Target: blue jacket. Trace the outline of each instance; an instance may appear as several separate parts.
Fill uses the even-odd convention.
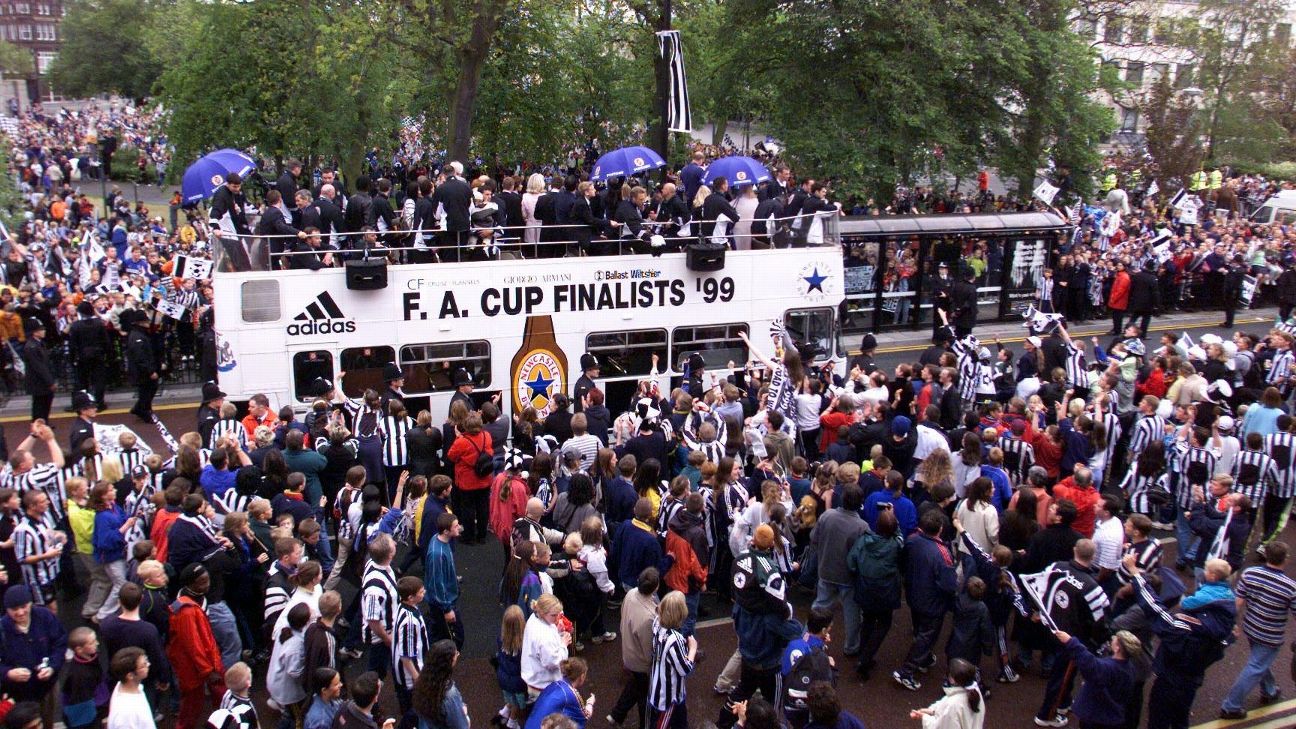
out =
[[[917,528],[918,518],[916,508],[911,500],[903,495],[895,496],[886,488],[869,494],[864,503],[861,510],[861,515],[868,523],[871,529],[876,530],[880,504],[887,503],[892,505],[900,530],[900,534],[907,537]]]
[[[67,646],[67,633],[55,613],[42,606],[32,605],[29,629],[25,634],[17,629],[13,620],[6,614],[0,618],[0,688],[17,701],[41,699],[54,684],[64,663]],[[27,667],[33,674],[32,679],[25,683],[11,682],[6,677],[11,669]],[[48,666],[54,671],[49,679],[44,681],[34,678],[37,668],[43,660],[48,660]]]
[[[633,509],[638,497],[632,483],[621,476],[608,481],[606,489],[603,495],[608,529],[610,533],[615,534],[621,523],[626,522],[633,519]]]
[[[1012,486],[1007,473],[1001,468],[988,465],[981,465],[981,476],[991,479],[993,486],[992,502],[1001,515],[1007,508],[1013,494]]]
[[[903,555],[906,594],[911,609],[915,612],[929,617],[942,615],[952,608],[957,589],[957,578],[952,552],[949,547],[920,531],[908,538]]]
[[[426,602],[436,611],[438,616],[454,609],[459,595],[459,586],[452,547],[435,536],[429,543],[425,558],[425,574]]]
[[[747,610],[735,604],[733,611],[734,626],[738,637],[738,647],[743,659],[759,668],[768,670],[779,668],[785,648],[790,641],[800,638],[804,634],[805,628],[800,622],[786,615],[762,614]]]
[[[668,571],[674,560],[668,555],[664,555],[657,533],[651,527],[643,525],[636,520],[624,521],[617,531],[613,544],[613,566],[615,570],[615,577],[625,586],[637,584],[639,574],[647,567],[656,567],[663,576]]]
[[[328,465],[328,458],[313,450],[303,449],[295,451],[288,449],[282,453],[289,472],[302,472],[306,479],[305,491],[305,499],[306,503],[313,506],[318,504],[323,492],[320,474]]]
[[[1152,630],[1161,638],[1155,658],[1154,668],[1158,677],[1187,682],[1200,687],[1207,667],[1223,657],[1225,643],[1229,640],[1236,620],[1236,602],[1230,589],[1224,599],[1215,599],[1183,612],[1195,620],[1183,620],[1166,610],[1157,596],[1152,593],[1141,575],[1134,578],[1135,594],[1139,605],[1151,622]],[[1191,595],[1184,599],[1194,605]]]
[[[95,560],[102,564],[107,564],[117,561],[126,559],[126,542],[120,530],[126,521],[125,512],[114,503],[110,508],[99,511],[95,514],[92,538]]]
[[[525,729],[539,729],[544,718],[556,713],[566,716],[580,729],[586,727],[586,718],[583,711],[583,705],[579,700],[575,690],[564,680],[559,679],[547,686],[538,696],[525,725]]]
[[[1075,714],[1083,723],[1108,726],[1124,724],[1125,709],[1135,689],[1135,671],[1128,661],[1096,657],[1077,637],[1072,637],[1064,646],[1065,653],[1074,661],[1080,673],[1085,679],[1074,700],[1072,708]]]

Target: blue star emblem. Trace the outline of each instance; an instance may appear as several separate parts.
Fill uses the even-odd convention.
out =
[[[554,378],[545,379],[540,372],[536,370],[531,380],[523,382],[531,391],[531,399],[538,397],[548,397],[548,389],[555,380]]]
[[[819,274],[816,266],[811,276],[802,277],[808,284],[807,294],[816,290],[821,293],[825,293],[822,286],[827,277]]]

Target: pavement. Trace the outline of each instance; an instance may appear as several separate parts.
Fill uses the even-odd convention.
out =
[[[471,713],[473,727],[485,727],[500,705],[500,696],[489,658],[494,652],[501,611],[495,597],[503,565],[503,551],[498,543],[458,546],[456,558],[462,578],[460,613],[466,624],[467,640],[455,677]],[[873,728],[916,726],[908,717],[908,710],[928,705],[940,697],[943,661],[930,673],[920,677],[922,688],[914,693],[899,687],[888,677],[907,651],[911,624],[907,610],[896,611],[894,625],[878,656],[878,668],[870,681],[863,682],[853,674],[853,660],[841,654],[845,628],[839,613],[829,651],[842,671],[837,683],[843,705]],[[736,644],[727,605],[709,594],[704,600],[697,636],[705,654],[688,683],[690,726],[703,727],[716,719],[724,701],[711,688]],[[1193,706],[1193,729],[1273,729],[1296,726],[1296,698],[1260,708],[1258,694],[1250,698],[1251,715],[1240,721],[1217,721],[1218,705],[1248,657],[1244,643],[1230,648],[1222,661],[1211,668]],[[987,706],[986,727],[1011,729],[1033,727],[1032,716],[1043,695],[1045,680],[1035,667],[1014,684],[994,684]],[[620,639],[605,645],[587,645],[581,654],[591,665],[588,688],[598,697],[591,728],[610,726],[604,719],[623,686]],[[174,434],[193,429],[196,404],[196,388],[170,388],[158,402],[158,414]],[[879,334],[878,361],[885,366],[914,359],[927,344],[926,331]],[[156,450],[164,446],[155,429],[125,413],[132,403],[130,393],[113,393],[100,422],[129,424]],[[1170,314],[1154,320],[1153,332],[1187,330],[1195,337],[1206,331],[1219,331],[1216,312]],[[11,447],[25,436],[27,404],[16,398],[4,410],[0,422]],[[1293,658],[1290,645],[1283,646],[1273,670],[1287,697],[1296,697],[1296,685],[1289,670]],[[998,336],[1006,343],[1019,341],[1026,331],[1012,322],[978,327],[976,334],[987,342]],[[1239,313],[1237,321],[1240,328],[1263,332],[1275,316],[1272,308]],[[805,618],[814,595],[794,587],[791,598],[799,618]],[[79,624],[79,596],[63,603],[63,623],[70,628]],[[59,412],[51,418],[60,442],[65,442],[71,415]],[[264,705],[264,690],[257,690],[262,726],[270,726],[276,715]],[[1075,327],[1074,334],[1088,336],[1106,331],[1105,321]],[[387,717],[396,714],[396,701],[387,688],[382,705]],[[1161,534],[1167,538],[1165,560],[1172,564],[1177,550],[1171,534]],[[363,658],[344,667],[348,676],[357,675],[365,667]],[[615,611],[606,618],[609,628],[619,631]],[[1296,535],[1295,524],[1283,536],[1290,545]],[[355,587],[343,584],[344,600],[354,595]],[[260,667],[255,685],[265,686]],[[983,661],[983,668],[993,674],[989,659]],[[1296,630],[1289,625],[1288,638],[1296,638]],[[626,726],[638,726],[633,714]]]

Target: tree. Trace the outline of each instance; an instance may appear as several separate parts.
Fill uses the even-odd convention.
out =
[[[158,13],[161,0],[85,0],[71,5],[61,24],[63,46],[50,71],[52,84],[63,94],[73,96],[89,96],[102,93],[117,93],[141,102],[152,93],[154,83],[163,70],[162,58],[150,52],[146,38],[151,25]]]
[[[1265,51],[1268,30],[1286,9],[1283,0],[1250,0],[1244,3],[1233,0],[1202,0],[1199,9],[1200,32],[1196,49],[1200,59],[1200,77],[1208,114],[1205,155],[1206,159],[1213,159],[1222,120],[1228,108],[1237,104],[1237,95],[1248,93],[1241,82]]]
[[[1204,129],[1203,117],[1198,108],[1199,99],[1194,95],[1186,95],[1173,89],[1169,77],[1162,77],[1152,88],[1139,108],[1147,122],[1146,137],[1147,151],[1155,165],[1155,172],[1163,189],[1169,190],[1187,184],[1190,175],[1199,169],[1203,159],[1202,136]]]
[[[23,77],[31,74],[34,69],[34,65],[31,52],[16,45],[5,41],[0,41],[0,72],[7,75]]]

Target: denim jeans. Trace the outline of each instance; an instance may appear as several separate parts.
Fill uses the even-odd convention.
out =
[[[1259,684],[1263,695],[1269,697],[1276,695],[1279,690],[1270,669],[1282,646],[1272,646],[1258,643],[1251,639],[1249,659],[1239,674],[1221,707],[1224,711],[1237,711],[1245,708],[1245,698]]]
[[[688,610],[688,614],[680,629],[681,634],[686,637],[694,635],[697,620],[701,591],[694,590],[685,594],[685,600]]]
[[[207,612],[213,635],[220,650],[222,661],[225,666],[230,666],[241,660],[242,644],[234,614],[225,602],[221,601],[208,604]]]
[[[861,620],[860,610],[853,598],[853,586],[828,582],[822,579],[817,582],[816,597],[812,605],[812,609],[832,609],[840,600],[845,617],[846,633],[845,653],[851,655],[858,653],[860,646]]]
[[[1195,558],[1199,540],[1191,528],[1188,519],[1184,516],[1183,510],[1176,511],[1175,528],[1177,540],[1180,549],[1178,561],[1191,564]]]

